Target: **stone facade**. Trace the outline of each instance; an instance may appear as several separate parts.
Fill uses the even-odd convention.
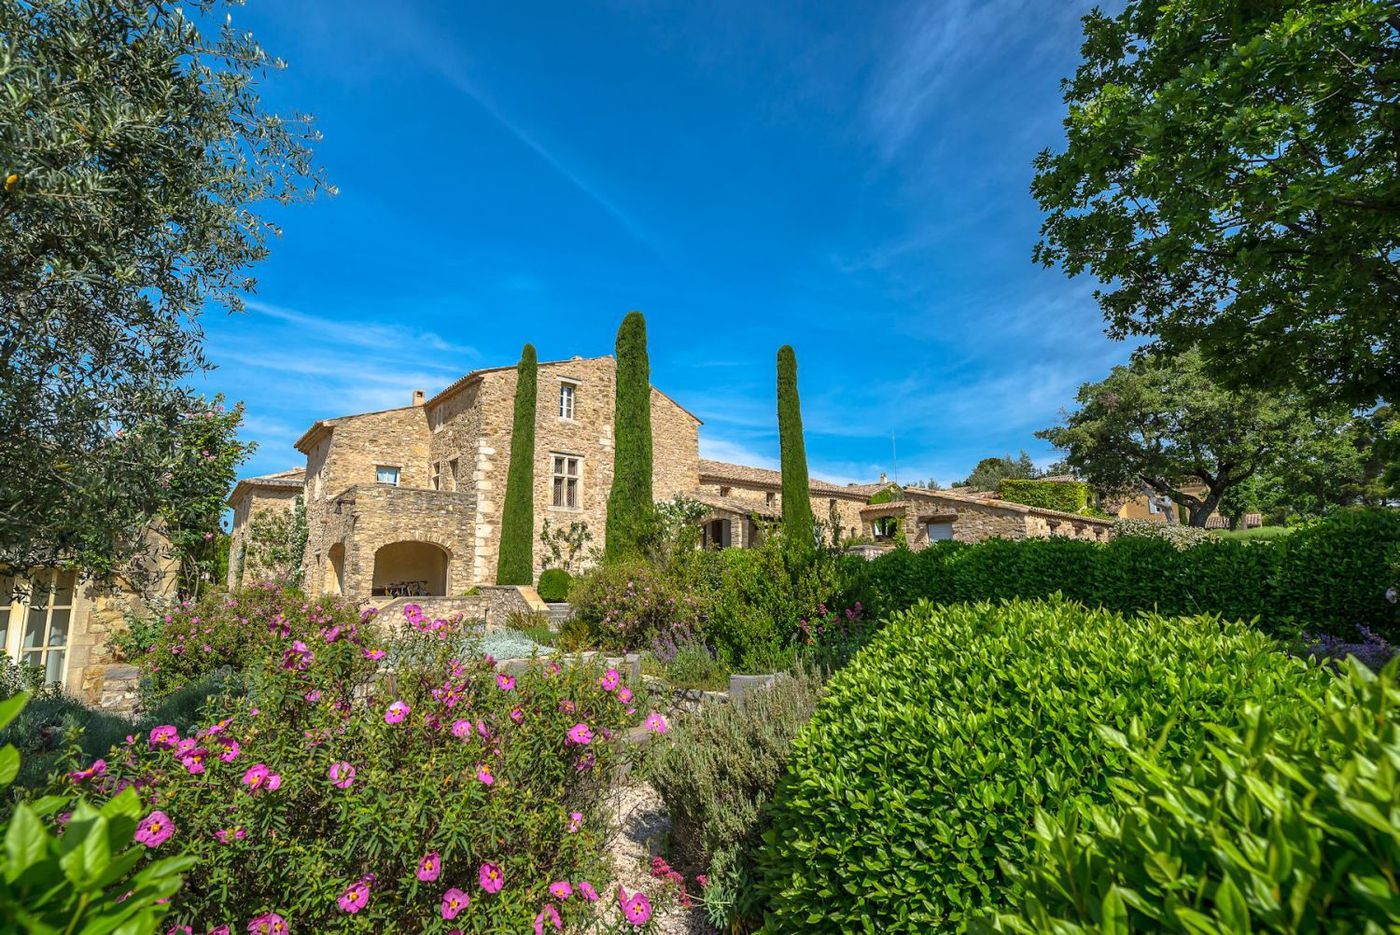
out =
[[[303,495],[305,483],[305,469],[297,468],[273,474],[245,479],[238,482],[228,500],[233,516],[229,555],[227,586],[231,589],[239,586],[247,563],[251,519],[266,510],[284,511],[291,510]]]

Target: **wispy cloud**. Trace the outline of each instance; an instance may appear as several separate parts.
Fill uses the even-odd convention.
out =
[[[245,307],[249,310],[292,325],[304,334],[328,340],[340,345],[369,348],[382,352],[409,349],[417,352],[428,351],[452,353],[474,360],[481,356],[475,348],[450,342],[431,331],[421,330],[398,324],[388,325],[343,318],[333,319],[316,316],[253,299],[245,301]]]

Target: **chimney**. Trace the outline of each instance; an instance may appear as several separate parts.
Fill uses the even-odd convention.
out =
[[[419,408],[425,404],[425,392],[421,389],[415,389],[413,392],[412,405]]]
[[[883,485],[888,482],[887,476],[885,472],[881,472],[879,476],[879,483]]]

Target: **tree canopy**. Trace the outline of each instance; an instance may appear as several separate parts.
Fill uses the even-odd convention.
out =
[[[1077,395],[1079,409],[1066,415],[1065,424],[1036,433],[1067,453],[1066,460],[1081,477],[1103,491],[1137,491],[1145,488],[1187,509],[1191,526],[1202,526],[1228,493],[1274,463],[1315,430],[1307,408],[1295,395],[1223,388],[1208,374],[1200,354],[1194,351],[1179,355],[1141,356],[1130,365],[1115,367],[1104,381],[1082,385]]]
[[[954,483],[954,487],[965,487],[977,490],[996,490],[1001,481],[1011,479],[1032,479],[1038,476],[1036,466],[1026,451],[1022,449],[1015,459],[1009,453],[1000,457],[987,457],[979,461],[970,475],[961,482]]]
[[[1084,18],[1083,62],[1064,84],[1066,148],[1038,156],[1032,192],[1047,213],[1035,259],[1075,275],[1088,270],[1103,284],[1096,294],[1113,336],[1150,335],[1171,352],[1199,348],[1218,380],[1237,387],[1293,387],[1321,399],[1367,409],[1379,399],[1395,402],[1400,373],[1400,9],[1390,0],[1131,0],[1117,17],[1095,11]]]
[[[253,286],[247,268],[265,255],[274,226],[258,209],[267,202],[289,202],[324,187],[310,148],[316,137],[306,117],[283,120],[261,107],[258,81],[277,66],[247,33],[218,17],[215,0],[104,0],[98,3],[0,1],[0,291],[0,563],[11,570],[65,562],[100,573],[143,548],[145,529],[155,516],[180,510],[177,490],[159,481],[179,468],[184,422],[204,405],[181,384],[204,366],[197,316],[208,302],[238,308],[238,295]]]

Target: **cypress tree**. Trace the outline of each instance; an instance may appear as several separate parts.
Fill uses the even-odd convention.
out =
[[[647,352],[645,319],[640,312],[634,311],[625,316],[616,338],[615,429],[614,473],[607,509],[605,557],[612,560],[639,552],[641,538],[653,505],[652,483],[653,465],[649,362]]]
[[[537,360],[535,348],[529,343],[524,346],[518,366],[509,464],[501,527],[497,574],[497,584],[533,585],[534,473],[537,388]]]
[[[780,448],[783,533],[790,543],[813,545],[815,522],[810,500],[808,473],[797,384],[797,366],[794,352],[791,346],[786,345],[779,349],[777,360],[777,389]]]

